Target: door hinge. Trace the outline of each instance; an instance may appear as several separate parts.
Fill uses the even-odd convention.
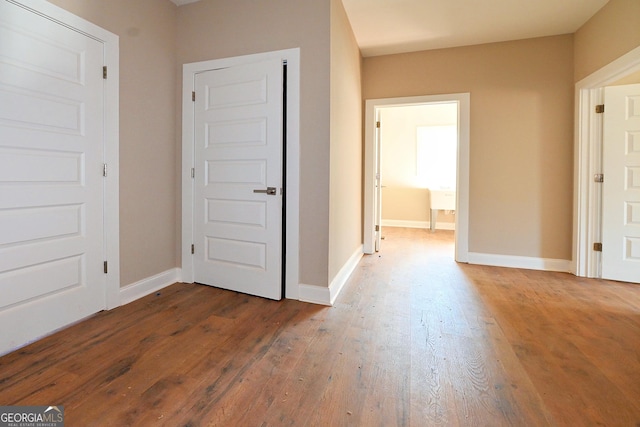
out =
[[[107,165],[105,162],[103,165],[103,177],[107,177]]]
[[[192,91],[192,100],[194,103],[196,99],[196,95],[195,91]]]
[[[594,177],[594,182],[599,183],[603,183],[604,181],[604,174],[595,174]]]
[[[104,274],[107,274],[108,272],[108,263],[109,262],[105,261],[104,260],[103,267]]]
[[[595,112],[598,114],[604,113],[605,109],[605,105],[604,104],[600,104],[595,106]]]
[[[377,226],[376,224],[375,229],[376,232],[380,231],[380,228],[378,224]]]
[[[603,244],[601,243],[594,243],[593,246],[593,250],[598,252],[602,252],[603,250]]]
[[[107,66],[103,66],[103,79],[107,79],[108,73]]]
[[[191,178],[195,178],[195,168],[191,168]]]
[[[377,121],[376,124],[376,128],[380,128],[381,124],[380,121]]]
[[[191,254],[194,254],[195,252],[195,246],[193,243],[191,246]]]

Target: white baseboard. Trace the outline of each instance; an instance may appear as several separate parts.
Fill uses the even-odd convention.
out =
[[[489,254],[469,252],[468,257],[469,264],[473,264],[513,268],[518,268],[536,270],[560,272],[572,272],[572,262],[569,260],[551,259],[516,256]]]
[[[359,245],[358,247],[336,275],[328,287],[304,284],[299,284],[299,300],[312,303],[332,306],[343,287],[358,264],[363,255],[363,245]]]
[[[327,287],[314,285],[304,284],[300,283],[299,286],[299,300],[302,301],[311,303],[324,305],[331,306],[331,300],[330,289]]]
[[[174,268],[126,286],[120,289],[120,305],[125,305],[136,300],[152,293],[160,290],[168,286],[181,281],[181,268]]]
[[[359,245],[347,261],[336,275],[329,286],[330,294],[330,305],[333,305],[337,297],[353,272],[356,268],[363,255],[363,245]]]
[[[382,219],[382,227],[396,227],[411,228],[430,229],[430,221],[418,221],[400,220]],[[436,229],[445,230],[455,230],[455,223],[447,222],[436,222]]]

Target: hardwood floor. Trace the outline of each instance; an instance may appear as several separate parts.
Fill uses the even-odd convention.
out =
[[[313,426],[549,426],[640,426],[640,285],[579,278],[566,274],[455,264],[451,232],[386,228],[382,252],[364,258],[332,308],[292,301],[275,302],[199,285],[176,284],[159,293],[94,317],[24,348],[0,358],[0,405],[64,405],[67,426],[262,426],[308,425]]]

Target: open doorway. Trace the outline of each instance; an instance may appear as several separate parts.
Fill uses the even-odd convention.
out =
[[[455,230],[455,196],[457,187],[456,180],[457,176],[458,104],[452,102],[380,107],[380,150],[381,202],[381,227],[390,227],[422,228],[432,230]]]
[[[449,216],[440,220],[440,228],[455,229],[455,260],[461,262],[468,262],[469,144],[469,124],[470,94],[464,93],[415,97],[366,100],[365,135],[365,170],[364,253],[374,253],[379,247],[382,229],[385,224],[429,228],[433,219],[434,229],[438,227],[434,213],[448,212]],[[382,142],[383,127],[390,122],[392,127],[402,127],[400,122],[405,122],[404,136],[384,137],[388,141]],[[442,206],[434,206],[436,212],[430,210],[432,198],[450,197],[449,203]],[[390,170],[388,166],[401,169],[388,183],[392,185],[387,187],[383,173]],[[444,148],[443,140],[451,141],[448,151],[445,147],[439,155],[434,156],[434,143]],[[448,156],[451,167],[437,170],[431,161],[438,160],[444,165]],[[385,145],[394,143],[399,145],[389,157],[384,153]],[[390,207],[383,216],[385,196],[391,200],[385,205]]]

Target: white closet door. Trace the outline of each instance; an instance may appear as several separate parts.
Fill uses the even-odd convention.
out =
[[[102,74],[103,44],[56,22],[2,0],[0,6],[0,326],[0,353],[5,352],[105,308],[105,276],[103,272],[103,204],[104,94]]]

